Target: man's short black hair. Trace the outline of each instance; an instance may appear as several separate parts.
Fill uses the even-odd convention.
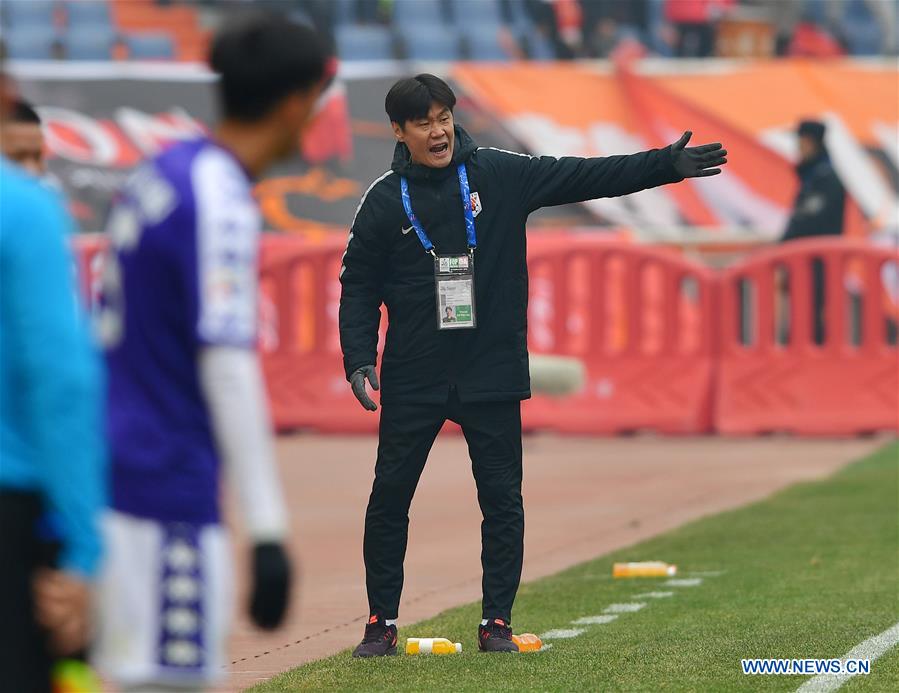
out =
[[[322,81],[325,69],[326,55],[323,43],[313,29],[294,23],[280,15],[264,13],[243,14],[230,22],[215,36],[210,54],[210,65],[220,76],[219,95],[224,117],[244,121],[256,121],[268,115],[285,97],[294,92],[308,90]]]
[[[826,131],[826,126],[823,122],[815,120],[804,120],[799,123],[797,130],[797,135],[808,137],[814,140],[820,144],[824,143]]]
[[[14,103],[11,115],[9,121],[15,123],[20,123],[41,125],[41,120],[38,114],[31,104],[26,101],[19,99]]]
[[[391,121],[404,126],[407,121],[426,118],[430,109],[432,102],[437,102],[452,111],[456,103],[456,95],[445,81],[431,74],[424,73],[413,77],[400,80],[393,85],[387,94],[385,101],[385,109]]]

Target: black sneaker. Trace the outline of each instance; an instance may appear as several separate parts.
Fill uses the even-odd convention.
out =
[[[363,640],[355,649],[351,655],[355,658],[363,658],[381,656],[392,656],[397,654],[397,627],[393,625],[386,625],[384,619],[377,615],[372,615],[365,629]]]
[[[487,624],[479,626],[478,633],[479,650],[485,652],[519,652],[519,647],[512,639],[512,630],[511,625],[502,619],[495,618],[489,620]]]

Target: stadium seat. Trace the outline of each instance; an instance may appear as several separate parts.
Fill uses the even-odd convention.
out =
[[[438,25],[431,26],[417,25],[413,27],[406,27],[402,35],[406,58],[410,60],[431,61],[452,61],[461,59],[458,35],[451,28]]]
[[[845,40],[850,54],[855,55],[876,55],[880,53],[882,41],[881,27],[868,6],[861,0],[850,0],[845,4],[842,20],[839,26],[839,30]]]
[[[478,27],[500,25],[504,23],[499,0],[452,0],[451,6],[453,18],[457,27],[463,35]]]
[[[532,26],[533,20],[527,9],[525,0],[508,0],[508,6],[511,17],[511,22],[514,27],[518,28]]]
[[[172,39],[168,34],[157,32],[146,32],[126,35],[125,41],[128,51],[129,60],[159,60],[172,59],[176,56]]]
[[[14,27],[18,30],[27,27],[39,27],[52,28],[54,24],[54,15],[56,7],[56,0],[5,0],[0,7],[4,13],[4,19],[10,28]]]
[[[26,27],[5,33],[4,39],[7,55],[10,59],[25,60],[49,60],[54,58],[54,49],[56,41],[56,34],[52,27],[25,26]]]
[[[355,4],[357,0],[336,0],[334,14],[335,26],[351,25],[357,21]]]
[[[443,5],[440,0],[394,0],[393,19],[394,25],[401,28],[438,27],[443,26],[446,22],[447,18],[444,13]]]
[[[510,57],[502,45],[499,33],[503,28],[498,25],[488,25],[480,27],[476,26],[463,34],[467,42],[469,59],[483,61],[508,61]]]
[[[341,26],[336,29],[335,36],[338,49],[338,54],[341,59],[352,61],[357,60],[385,60],[394,58],[392,35],[387,28],[379,26]]]
[[[523,36],[528,48],[528,57],[533,60],[544,61],[550,61],[556,59],[555,51],[550,40],[535,28],[532,28]]]
[[[827,0],[802,0],[800,3],[800,14],[802,19],[813,23],[823,27],[828,25],[829,21],[828,19]]]
[[[66,58],[70,60],[109,60],[113,58],[112,52],[117,37],[112,30],[101,28],[75,28],[62,36],[62,43]]]
[[[93,0],[86,2],[74,2],[70,1],[65,4],[68,28],[72,29],[84,27],[105,27],[110,30],[112,26],[109,4],[106,0]]]

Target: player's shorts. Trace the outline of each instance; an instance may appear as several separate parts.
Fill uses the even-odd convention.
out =
[[[92,661],[103,675],[119,686],[154,684],[173,686],[204,686],[220,681],[226,672],[226,643],[233,605],[232,563],[228,536],[223,526],[182,523],[163,523],[110,511],[103,519],[103,535],[106,551],[98,585],[98,631]]]

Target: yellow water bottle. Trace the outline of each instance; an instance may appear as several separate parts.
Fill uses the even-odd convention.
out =
[[[461,653],[462,649],[461,643],[454,643],[447,639],[443,638],[408,638],[406,642],[406,648],[405,650],[407,655],[427,654],[450,654]]]
[[[613,578],[654,577],[670,577],[676,575],[678,566],[659,561],[647,561],[645,562],[616,563],[613,566]]]

